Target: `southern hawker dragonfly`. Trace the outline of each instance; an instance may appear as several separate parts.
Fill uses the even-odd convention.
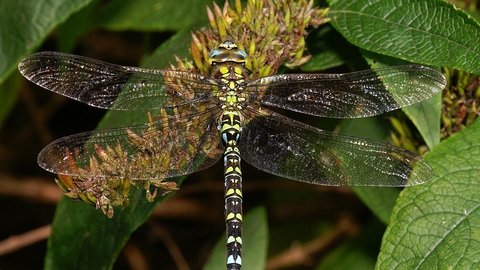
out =
[[[38,164],[46,170],[68,178],[89,183],[98,179],[106,179],[120,182],[124,185],[146,182],[147,194],[150,186],[165,188],[165,179],[189,174],[209,167],[223,157],[224,167],[227,269],[240,269],[242,264],[242,175],[240,164],[242,159],[259,169],[278,176],[318,185],[339,186],[374,186],[401,187],[424,183],[433,176],[433,171],[428,163],[419,156],[406,150],[380,142],[343,135],[319,129],[286,117],[265,107],[275,107],[315,116],[333,118],[353,118],[374,116],[419,102],[434,96],[444,88],[446,81],[442,74],[428,67],[413,65],[398,66],[341,74],[286,74],[250,79],[246,66],[247,54],[230,41],[225,41],[209,54],[210,76],[179,71],[146,69],[116,65],[84,57],[56,52],[39,52],[24,58],[19,64],[19,70],[27,79],[46,89],[95,107],[118,110],[161,111],[155,118],[149,114],[148,124],[87,132],[58,139],[43,149],[38,157]],[[72,188],[80,189],[92,203],[106,207],[124,202],[120,196],[119,203],[103,194],[99,197],[87,186],[77,187],[74,183]]]

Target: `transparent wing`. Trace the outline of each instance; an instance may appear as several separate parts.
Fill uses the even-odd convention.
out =
[[[320,185],[333,186],[388,186],[393,187],[414,185],[426,182],[433,176],[433,171],[429,164],[419,156],[404,149],[383,143],[375,141],[338,134],[315,128],[262,108],[262,115],[252,108],[250,114],[257,114],[244,126],[239,144],[240,154],[244,160],[259,169],[269,173],[294,180]]]
[[[202,113],[197,112],[183,115],[179,114],[170,116],[163,115],[151,120],[147,124],[120,128],[94,131],[87,132],[61,138],[51,143],[42,150],[38,157],[38,164],[46,170],[58,174],[76,176],[80,178],[94,178],[103,177],[116,179],[149,180],[162,179],[189,174],[206,168],[216,163],[223,153],[223,147],[218,136],[216,116],[219,112],[214,108],[213,110],[207,110]]]
[[[217,84],[212,79],[201,75],[176,71],[167,71],[121,66],[85,57],[56,52],[40,52],[28,56],[19,63],[18,67],[23,76],[34,83],[46,89],[92,106],[106,109],[125,110],[146,110],[178,105],[195,100],[209,97],[212,89]]]
[[[292,74],[276,75],[260,78],[249,82],[246,91],[250,92],[251,99],[260,100],[262,104],[281,108],[312,115],[331,118],[353,118],[373,116],[417,103],[433,96],[442,91],[446,83],[445,77],[437,71],[428,67],[412,65],[405,65],[374,69],[342,74]]]

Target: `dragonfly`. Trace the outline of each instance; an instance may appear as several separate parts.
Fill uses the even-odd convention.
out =
[[[429,67],[417,65],[403,65],[338,74],[282,74],[250,79],[246,65],[249,55],[230,40],[225,40],[209,54],[210,74],[204,75],[182,71],[149,69],[116,65],[80,56],[56,52],[39,52],[26,57],[19,64],[19,71],[30,81],[46,89],[97,108],[131,111],[160,111],[154,118],[149,112],[147,124],[86,132],[61,138],[46,146],[38,156],[38,164],[46,170],[64,177],[84,180],[107,179],[127,186],[131,183],[147,183],[157,187],[166,188],[164,180],[193,173],[211,166],[223,157],[224,175],[227,269],[242,269],[242,159],[260,170],[285,178],[317,185],[334,186],[368,186],[401,187],[425,183],[433,177],[433,169],[423,158],[407,150],[381,142],[340,134],[316,128],[273,111],[272,107],[320,117],[335,118],[354,118],[374,116],[426,100],[442,91],[446,83],[445,77],[439,72]],[[91,199],[92,191],[83,198],[93,202],[107,200],[106,196]]]

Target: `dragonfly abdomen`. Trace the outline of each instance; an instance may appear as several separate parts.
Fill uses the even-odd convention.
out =
[[[237,146],[242,130],[242,121],[240,113],[232,107],[228,106],[223,113],[221,117],[221,121],[218,128],[223,142],[225,146],[224,157],[224,178],[225,210],[227,258],[227,270],[241,269],[242,261],[241,255],[242,243],[242,205],[243,201],[242,188],[242,184],[241,159],[239,150]]]
[[[230,140],[227,144],[224,155],[225,202],[225,212],[227,247],[227,269],[240,269],[242,264],[241,254],[242,242],[242,223],[243,219],[242,214],[242,203],[243,201],[242,188],[241,157],[235,140]]]

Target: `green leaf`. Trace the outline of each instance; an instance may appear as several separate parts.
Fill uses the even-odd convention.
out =
[[[145,190],[132,188],[130,205],[123,210],[115,208],[115,216],[110,220],[99,210],[83,202],[75,202],[68,198],[63,198],[58,205],[52,229],[52,234],[48,242],[48,250],[44,269],[111,269],[124,244],[128,239],[131,233],[144,223],[159,202],[163,201],[167,197],[158,196],[153,204],[145,200]],[[159,68],[167,65],[172,53],[184,56],[190,37],[190,31],[183,31],[173,37],[156,51],[152,57],[164,60],[155,62],[155,67]],[[109,111],[100,124],[100,128],[127,126],[137,123],[146,123],[146,112],[129,112]],[[177,184],[182,180],[176,179]],[[168,55],[170,57],[162,57]]]
[[[362,201],[377,217],[383,224],[388,224],[392,210],[396,202],[400,189],[396,188],[380,187],[350,187]],[[353,119],[343,120],[340,126],[339,133],[380,141],[384,141],[388,134],[385,128],[385,122],[380,120],[382,116],[377,117],[373,117],[358,119]]]
[[[438,144],[440,127],[439,123],[441,111],[441,96],[437,95],[436,97],[420,103],[404,108],[403,109],[420,131],[426,141],[433,144],[428,146],[432,148],[434,144]],[[388,224],[390,219],[390,215],[395,204],[400,190],[396,188],[362,187],[352,187],[352,189],[362,201],[384,224]],[[340,133],[382,141],[388,136],[384,126],[378,119],[383,118],[383,116],[373,118],[357,119],[343,120],[341,126]],[[361,50],[367,61],[373,68],[383,67],[388,65],[405,64],[400,60],[388,57]]]
[[[188,53],[188,46],[191,40],[190,31],[191,30],[187,29],[179,32],[167,41],[163,43],[157,50],[142,63],[141,67],[153,69],[162,69],[171,63],[175,63],[175,55],[182,57],[187,57]],[[119,111],[109,110],[97,127],[97,129],[104,129],[145,123],[148,121],[146,112],[124,111]]]
[[[52,232],[48,242],[48,249],[44,269],[111,269],[123,246],[130,236],[133,231],[141,225],[154,209],[155,203],[150,203],[143,199],[145,195],[143,190],[132,189],[131,202],[129,206],[123,210],[117,208],[114,217],[110,219],[99,210],[83,202],[77,202],[67,197],[62,198],[61,202],[58,204],[52,226]],[[163,201],[167,197],[161,196],[156,199],[156,202]],[[148,205],[152,207],[144,207]]]
[[[360,199],[373,213],[383,224],[389,224],[390,218],[391,213],[395,205],[400,192],[400,188],[382,187],[350,187]]]
[[[385,227],[384,225],[377,221],[368,225],[359,235],[343,244],[331,252],[323,259],[321,263],[315,270],[328,270],[332,269],[351,270],[369,270],[373,269],[378,255],[376,252],[378,249]]]
[[[442,96],[439,94],[432,98],[420,103],[407,107],[403,108],[403,110],[412,121],[417,128],[424,139],[428,147],[432,148],[440,142],[440,122],[442,103]]]
[[[447,66],[472,72],[480,73],[480,44],[478,40],[480,33],[480,25],[461,10],[457,9],[451,4],[445,1],[428,0],[376,1],[365,0],[357,1],[343,0],[332,3],[329,13],[332,25],[351,43],[361,48],[375,52],[396,57],[413,62],[439,66]]]
[[[431,148],[440,142],[440,121],[442,110],[441,97],[440,93],[434,97],[420,103],[410,106],[402,108],[402,109],[414,124],[424,139],[428,147]],[[361,52],[369,64],[373,68],[378,68],[388,66],[409,64],[408,62],[399,59],[377,54],[366,50],[361,50]]]
[[[73,14],[62,24],[58,26],[56,39],[57,45],[57,50],[64,52],[71,52],[74,50],[80,35],[98,27],[94,19],[91,19],[96,17],[95,13],[94,15],[95,10],[99,9],[100,1],[96,0],[91,3],[87,6],[77,12]]]
[[[200,21],[205,25],[207,21],[206,6],[212,6],[212,0],[183,0],[180,5],[179,2],[168,0],[137,0],[133,1],[127,0],[117,0],[115,1],[110,1],[96,14],[95,18],[98,18],[98,24],[103,27],[112,30],[117,30],[163,31],[168,30],[172,31],[181,29],[196,24]]]
[[[314,71],[324,70],[342,65],[347,61],[353,61],[359,58],[360,56],[358,49],[349,43],[330,25],[322,25],[319,29],[311,33],[307,36],[308,52],[312,55],[308,62],[301,66],[301,70],[309,72]]]
[[[1,1],[0,6],[0,37],[0,84],[5,79],[7,75],[15,69],[19,60],[30,52],[42,42],[52,29],[67,19],[73,13],[90,3],[93,0],[73,0],[69,1],[59,0],[48,0],[44,1],[28,0],[23,1]]]
[[[243,251],[242,258],[243,264],[242,269],[263,270],[265,268],[268,244],[268,229],[266,209],[263,207],[257,207],[249,212],[244,218],[243,228],[244,232],[243,241]],[[223,236],[213,249],[213,252],[206,264],[204,268],[206,270],[224,270],[226,265],[225,234]]]
[[[392,214],[392,222],[385,234],[377,264],[375,269],[480,269],[480,264],[477,259],[480,248],[480,216],[478,195],[480,191],[478,183],[480,176],[480,121],[477,120],[474,124],[444,141],[431,150],[425,157],[432,166],[435,172],[435,178],[424,185],[406,188],[401,194]]]
[[[15,105],[20,94],[20,82],[22,82],[22,76],[18,73],[14,73],[3,82],[3,84],[0,84],[0,130],[5,120],[8,116],[11,110]]]

